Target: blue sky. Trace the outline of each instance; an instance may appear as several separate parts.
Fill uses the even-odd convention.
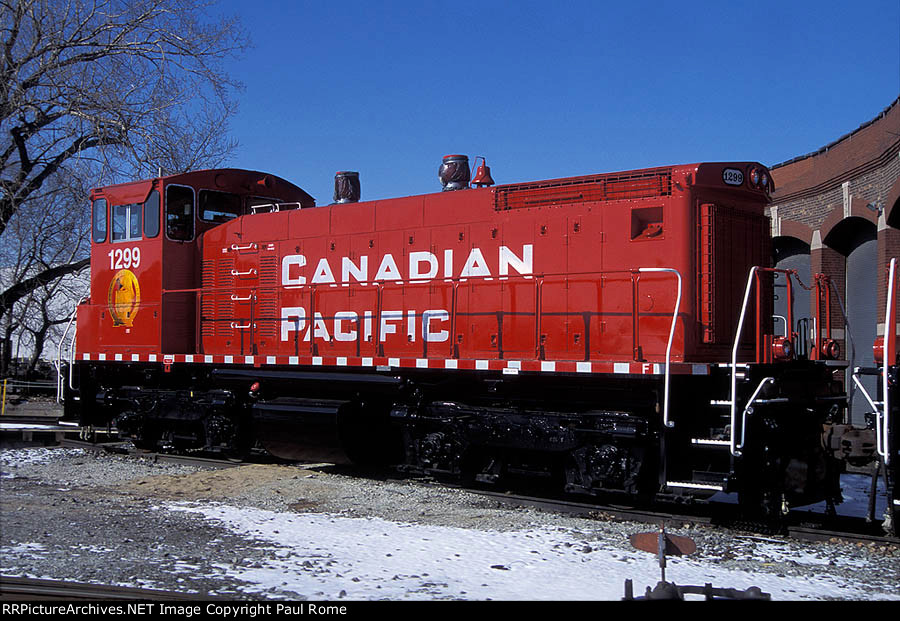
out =
[[[222,0],[221,11],[239,15],[253,47],[227,67],[245,86],[231,130],[240,145],[229,165],[275,173],[305,188],[322,205],[330,203],[336,170],[359,170],[364,200],[439,191],[437,172],[443,154],[484,155],[498,184],[698,161],[753,160],[771,165],[814,151],[876,116],[900,94],[900,0],[707,2],[401,2]]]

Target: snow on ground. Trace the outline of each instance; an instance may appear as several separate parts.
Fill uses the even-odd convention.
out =
[[[623,596],[625,578],[633,579],[635,596],[661,579],[655,555],[632,549],[623,530],[578,530],[573,524],[532,526],[503,531],[410,523],[342,514],[282,512],[223,504],[171,502],[156,506],[158,513],[174,512],[226,530],[246,541],[240,548],[264,551],[264,555],[200,558],[181,554],[165,569],[180,582],[193,576],[207,577],[211,595],[220,587],[216,581],[229,577],[224,595],[233,595],[236,587],[250,597],[292,599],[299,595],[318,600],[430,599],[499,600],[617,600]],[[700,550],[693,556],[668,559],[667,579],[682,585],[704,585],[742,589],[757,586],[777,600],[900,598],[880,582],[865,580],[878,565],[863,552],[845,549],[841,552],[759,537],[731,536],[722,553]],[[81,459],[82,449],[0,450],[0,476],[6,479],[29,474],[29,468],[67,454]],[[840,508],[854,515],[864,515],[870,479],[862,475],[842,475],[845,502]],[[49,556],[54,552],[35,539],[23,539],[0,549],[0,559],[8,561]],[[116,554],[112,548],[83,542],[71,548],[70,556]],[[137,573],[130,580],[139,586],[160,586],[139,578]],[[91,485],[107,480],[92,472]]]
[[[371,599],[619,600],[623,595],[625,578],[633,579],[636,596],[661,578],[655,556],[608,542],[587,540],[566,529],[539,527],[507,533],[384,521],[378,518],[354,518],[337,515],[283,513],[222,505],[169,503],[163,509],[195,513],[242,536],[260,541],[271,549],[277,558],[254,568],[220,565],[222,572],[250,584],[244,590],[250,595],[289,590],[318,599]],[[865,587],[823,574],[812,577],[788,577],[771,573],[731,570],[719,566],[716,558],[669,558],[666,578],[677,583],[745,589],[756,585],[777,600],[834,598],[865,599],[872,597]],[[780,546],[758,547],[754,542],[752,556],[762,568],[784,554]],[[796,564],[815,566],[822,561],[812,557],[791,557]]]
[[[85,455],[85,450],[79,449],[40,448],[33,447],[28,449],[6,450],[0,451],[0,478],[15,478],[16,475],[10,471],[30,465],[35,464],[44,464],[48,463],[53,459],[58,459],[61,455],[72,456]]]

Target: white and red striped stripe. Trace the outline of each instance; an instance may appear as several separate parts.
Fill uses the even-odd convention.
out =
[[[577,361],[557,360],[553,361],[523,360],[417,358],[373,357],[279,356],[251,356],[176,354],[161,355],[162,364],[240,364],[259,367],[264,366],[373,367],[491,371],[515,374],[522,372],[555,373],[661,375],[665,373],[665,363]],[[160,354],[123,354],[83,353],[76,357],[84,361],[102,361],[131,362],[160,362]],[[711,365],[691,363],[672,363],[670,373],[680,375],[709,375]]]

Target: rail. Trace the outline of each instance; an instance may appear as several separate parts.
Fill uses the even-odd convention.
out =
[[[319,356],[319,329],[325,320],[338,322],[343,338],[353,331],[353,338],[327,339],[333,345],[341,345],[345,355],[384,357],[384,336],[400,326],[382,323],[401,320],[408,324],[409,344],[416,342],[416,353],[408,345],[389,356],[460,358],[458,342],[448,334],[457,334],[457,324],[463,316],[472,316],[482,324],[487,315],[496,316],[496,334],[472,346],[474,351],[491,350],[500,360],[524,356],[548,361],[580,359],[589,363],[604,346],[598,335],[610,330],[628,339],[627,323],[631,323],[632,361],[663,363],[662,421],[666,428],[674,427],[671,409],[671,379],[676,335],[683,298],[683,277],[677,269],[666,267],[644,267],[629,269],[559,273],[498,275],[487,277],[461,276],[409,282],[380,281],[317,283],[290,285],[264,284],[240,276],[254,276],[259,272],[247,264],[241,270],[230,268],[227,273],[234,277],[234,282],[213,287],[163,290],[163,295],[191,294],[197,297],[196,314],[197,353],[204,351],[204,340],[223,337],[216,325],[240,332],[240,355],[256,351],[259,339],[282,338],[281,346],[293,349],[292,356],[305,355]],[[413,286],[446,287],[446,311],[401,311],[402,315],[387,317],[385,307],[392,287],[403,288]],[[499,291],[516,291],[516,298],[505,298],[496,311],[481,313],[463,312],[463,288],[495,284]],[[596,286],[597,302],[588,310],[545,309],[549,300],[557,300],[555,291],[588,285]],[[319,309],[333,306],[322,298],[333,295],[346,296],[347,287],[354,287],[348,295],[364,295],[371,299],[366,315],[350,313],[320,314]],[[585,323],[573,342],[560,341],[546,348],[542,327],[549,321],[569,322],[578,317]],[[642,309],[642,276],[674,277],[675,292],[668,288],[665,278],[649,280],[653,297],[670,301],[670,292],[675,293],[673,310]],[[521,338],[514,346],[504,347],[503,339],[513,325],[509,317],[530,315],[515,333],[521,336],[524,324],[534,331],[534,343],[526,344]],[[217,299],[234,302],[251,301],[250,308],[234,309],[230,315],[203,315]],[[265,300],[268,311],[300,305],[306,309],[300,317],[276,313],[262,317],[254,299]],[[502,310],[507,301],[525,304],[524,284],[534,289],[527,306],[515,311]],[[285,293],[297,291],[297,302],[278,302]],[[640,334],[647,318],[657,322],[648,335]],[[629,288],[630,298],[611,292],[613,287]],[[430,332],[436,320],[448,322],[440,332]],[[659,323],[663,317],[667,318],[667,335]],[[475,330],[479,339],[486,336],[483,330]]]
[[[678,270],[671,268],[639,268],[639,272],[650,273],[674,273],[677,279],[677,294],[669,336],[667,344],[665,359],[664,400],[664,413],[663,420],[664,426],[669,428],[674,427],[674,422],[669,420],[670,368],[671,350],[673,342],[682,295],[682,278]]]
[[[787,297],[787,316],[784,320],[787,327],[787,337],[791,337],[790,331],[793,323],[792,310],[792,276],[796,276],[796,271],[774,268],[765,268],[758,266],[753,266],[750,270],[748,276],[731,354],[730,407],[730,427],[729,450],[733,456],[739,457],[744,444],[744,429],[748,412],[759,393],[766,384],[770,383],[768,377],[761,382],[742,412],[742,432],[741,441],[739,447],[736,438],[737,416],[737,357],[739,349],[751,293],[754,286],[758,281],[760,272],[775,273],[782,273],[786,275]],[[762,307],[760,298],[759,285],[757,285],[756,314],[756,362],[762,362],[765,356],[761,322]],[[797,279],[801,286],[806,286]]]
[[[198,311],[203,309],[204,300],[218,296],[230,302],[266,300],[270,309],[282,307],[272,303],[273,296],[281,296],[283,291],[297,291],[305,300],[305,313],[299,320],[300,331],[322,320],[356,321],[352,330],[361,336],[363,320],[367,321],[367,337],[374,337],[376,343],[383,341],[382,322],[388,292],[394,286],[405,288],[411,286],[446,287],[449,309],[441,312],[429,311],[414,314],[407,310],[402,311],[402,319],[449,320],[451,333],[458,315],[473,315],[457,307],[457,298],[463,297],[463,288],[467,286],[479,287],[492,281],[500,287],[512,287],[531,282],[534,289],[533,308],[509,313],[503,310],[480,313],[474,315],[497,315],[498,321],[495,349],[500,350],[500,358],[506,357],[502,342],[503,320],[508,315],[530,315],[534,317],[535,353],[537,358],[544,360],[540,326],[550,318],[566,316],[584,318],[586,333],[575,341],[584,347],[583,360],[588,362],[591,356],[590,343],[587,332],[597,327],[590,322],[597,319],[603,321],[632,322],[633,361],[647,362],[641,346],[647,344],[640,333],[638,318],[667,316],[672,318],[666,338],[654,330],[654,337],[660,340],[657,360],[671,367],[674,340],[683,293],[683,279],[677,269],[660,267],[553,274],[530,274],[511,276],[444,278],[432,281],[387,282],[381,281],[315,283],[281,286],[242,281],[236,277],[256,274],[248,265],[243,271],[228,270],[235,279],[234,284],[200,289],[165,290],[163,294],[190,293],[199,296]],[[606,292],[611,286],[631,287],[630,309],[624,313],[618,308],[600,308],[587,311],[548,311],[544,309],[549,287],[577,286],[581,277],[589,277],[597,286],[604,288],[604,299],[613,304],[623,298]],[[675,308],[670,312],[650,312],[640,309],[639,284],[640,276],[651,274],[672,274],[675,279]],[[349,295],[371,295],[372,313],[364,317],[317,315],[319,308],[323,306],[322,297],[345,290],[352,285],[356,292]],[[288,331],[298,332],[296,317],[258,315],[256,305],[252,305],[242,315],[207,317],[198,315],[198,327],[219,322],[245,330],[260,320],[289,326]],[[435,341],[423,337],[423,357],[437,348],[454,345],[448,340]],[[308,347],[315,356],[315,339],[307,334],[302,348],[298,345],[293,355],[299,355]],[[372,348],[371,340],[366,340],[361,348]],[[388,321],[401,319],[400,315],[388,317]],[[576,349],[568,345],[568,351],[573,354]],[[418,335],[409,342],[420,341]],[[557,357],[558,352],[551,359],[570,359]],[[665,353],[661,351],[665,342]]]
[[[278,212],[282,210],[302,209],[302,204],[298,202],[292,202],[290,203],[270,203],[252,206],[250,207],[252,215],[262,212]]]
[[[773,376],[762,379],[748,401],[742,412],[741,431],[741,438],[740,443],[735,445],[735,456],[741,456],[746,440],[746,425],[748,417],[753,411],[753,405],[757,400],[758,395],[766,385],[776,382]]]
[[[774,314],[772,316],[773,320],[781,320],[785,325],[785,337],[790,338],[791,327],[788,324],[786,316]]]
[[[896,274],[897,258],[892,258],[890,263],[886,301],[884,344],[881,376],[883,400],[879,402],[874,401],[858,378],[859,368],[855,369],[852,378],[854,382],[866,399],[876,415],[876,451],[882,459],[885,466],[889,465],[891,461],[890,439],[891,415],[889,380],[889,371],[890,363],[895,360],[896,352],[896,320],[894,316]]]
[[[889,462],[889,456],[884,442],[882,436],[887,430],[883,428],[883,416],[878,402],[874,401],[859,379],[859,368],[857,367],[851,376],[853,381],[868,402],[876,416],[876,422],[875,426],[876,434],[876,452],[885,462],[886,466]],[[886,402],[880,402],[882,405]]]
[[[890,263],[886,306],[883,362],[882,367],[882,381],[884,412],[883,429],[882,435],[884,465],[888,466],[891,460],[890,449],[890,416],[889,365],[895,361],[896,351],[896,320],[893,314],[895,307],[895,298],[896,294],[895,287],[897,258],[892,258]]]
[[[730,422],[730,433],[729,446],[731,454],[736,457],[741,456],[741,451],[737,449],[735,432],[736,424],[737,386],[737,356],[751,290],[759,267],[754,265],[749,273],[744,295],[733,347],[731,361]],[[790,310],[790,302],[788,307]]]
[[[771,352],[766,346],[761,319],[763,311],[762,307],[759,280],[760,273],[784,273],[787,278],[787,316],[773,315],[773,319],[783,319],[786,327],[786,336],[792,343],[794,335],[791,331],[793,322],[792,311],[792,277],[797,279],[798,284],[806,290],[816,290],[816,318],[813,318],[814,332],[813,346],[815,355],[811,358],[818,361],[822,356],[820,341],[822,336],[818,333],[818,318],[821,314],[820,303],[823,292],[826,298],[827,326],[830,334],[830,293],[829,284],[833,289],[833,284],[829,278],[820,274],[816,275],[815,284],[811,286],[805,285],[794,270],[753,266],[749,271],[731,355],[730,401],[724,403],[730,404],[730,429],[729,448],[732,456],[739,457],[745,442],[743,433],[746,423],[746,419],[753,402],[763,402],[757,399],[759,391],[768,383],[768,377],[762,381],[746,405],[742,414],[742,434],[739,446],[736,439],[737,419],[737,358],[751,293],[755,284],[757,285],[756,306],[756,363],[771,361]],[[835,290],[838,302],[845,319],[846,315],[839,293]],[[782,400],[771,399],[766,403],[771,403]]]

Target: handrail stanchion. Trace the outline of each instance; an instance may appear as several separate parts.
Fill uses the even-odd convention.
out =
[[[892,258],[890,263],[885,318],[885,328],[883,353],[882,376],[883,403],[884,413],[882,423],[883,427],[882,436],[884,465],[888,466],[890,462],[889,435],[890,424],[889,375],[888,370],[891,363],[895,361],[896,337],[896,329],[893,311],[894,310],[896,258]]]
[[[772,316],[773,320],[780,319],[785,325],[785,334],[786,338],[790,339],[790,329],[788,321],[786,317],[781,315],[773,314]],[[773,332],[774,330],[774,321],[773,323]]]
[[[70,342],[69,347],[69,388],[74,391],[75,390],[74,381],[74,367],[75,351],[77,331],[77,323],[76,325],[76,330]]]
[[[760,393],[766,385],[775,382],[775,377],[765,377],[760,382],[747,403],[742,412],[741,431],[741,440],[736,446],[739,455],[740,454],[745,445],[746,435],[746,424],[748,416],[752,413],[752,407]]]
[[[859,379],[858,375],[859,367],[857,367],[855,372],[850,376],[869,404],[876,416],[876,422],[875,426],[876,434],[876,453],[885,459],[886,465],[889,461],[886,456],[885,445],[882,438],[883,426],[883,416],[876,402],[871,397]]]
[[[640,328],[639,307],[639,275],[640,269],[631,273],[632,295],[632,359],[640,362],[643,358],[640,345],[640,337],[639,332]]]
[[[57,403],[61,403],[62,399],[63,386],[62,365],[62,349],[67,335],[77,315],[78,308],[87,298],[82,296],[76,304],[58,344],[56,369],[57,367]],[[70,360],[69,370],[70,372],[70,386],[71,388],[72,361]],[[75,335],[73,332],[72,342],[74,345]]]
[[[674,427],[674,422],[669,421],[669,412],[670,370],[671,351],[681,302],[682,292],[682,278],[678,270],[671,268],[639,268],[640,272],[650,273],[655,272],[661,272],[674,273],[677,279],[677,296],[667,345],[665,361],[664,398],[664,409],[663,420],[664,426],[669,428]]]
[[[736,416],[736,380],[737,354],[750,294],[754,281],[758,266],[753,266],[750,270],[743,300],[741,312],[737,328],[732,352],[731,373],[730,428],[730,451],[733,456],[737,457],[741,455],[741,451],[737,450],[735,438]]]

